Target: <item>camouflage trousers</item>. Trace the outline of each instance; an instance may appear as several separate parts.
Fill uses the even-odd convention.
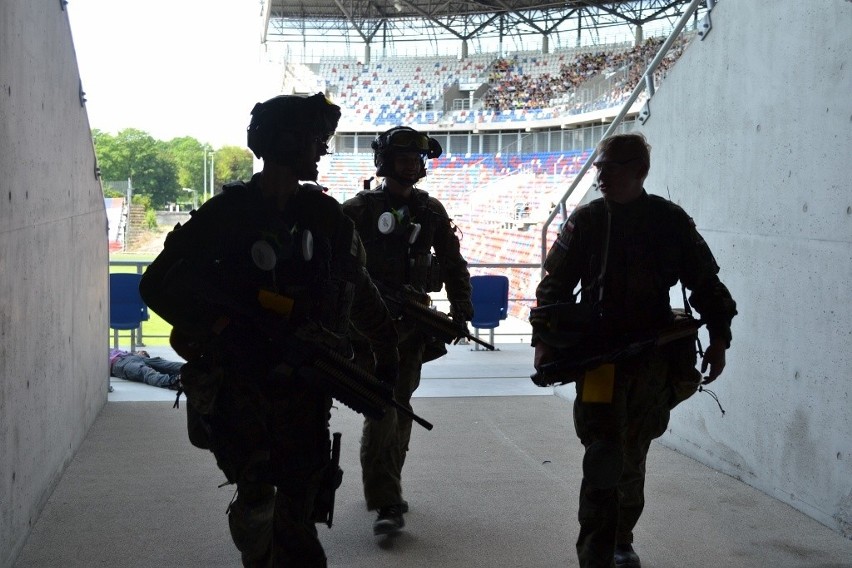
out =
[[[295,567],[302,568],[326,568],[327,561],[315,527],[315,502],[322,485],[322,477],[330,460],[330,444],[328,424],[331,401],[326,395],[292,377],[270,377],[265,383],[248,377],[229,374],[218,393],[212,417],[212,450],[220,467],[230,482],[237,484],[237,496],[228,509],[228,522],[233,541],[240,552],[244,567],[261,568]]]
[[[577,434],[585,448],[578,514],[580,530],[576,546],[581,568],[611,568],[615,545],[633,543],[633,530],[644,508],[644,489],[646,458],[651,442],[665,432],[669,421],[672,392],[667,376],[669,362],[661,353],[653,352],[616,364],[611,402],[583,402],[586,377],[576,382],[577,396],[574,405],[574,421]]]
[[[381,420],[365,419],[361,441],[360,456],[364,492],[368,510],[374,510],[387,506],[401,503],[403,499],[401,477],[411,435],[412,419],[400,414],[393,409],[389,409]],[[394,390],[394,396],[397,402],[411,410],[410,399],[420,383],[423,353],[425,344],[421,335],[413,331],[401,331],[398,349],[400,358],[399,377]],[[356,359],[361,367],[373,371],[372,353],[359,348],[356,352]]]

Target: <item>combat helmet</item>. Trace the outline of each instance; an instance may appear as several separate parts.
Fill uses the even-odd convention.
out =
[[[396,178],[396,172],[392,171],[393,167],[392,156],[398,152],[418,152],[421,157],[421,168],[416,180],[399,180],[401,181],[414,182],[426,175],[425,160],[441,157],[442,147],[438,141],[409,127],[397,126],[381,134],[372,142],[371,146],[374,152],[374,163],[377,169],[376,176]]]
[[[311,96],[281,95],[255,105],[251,113],[252,117],[247,130],[247,144],[256,157],[287,164],[293,155],[305,147],[307,141],[314,137],[322,138],[323,142],[327,141],[335,131],[341,115],[340,108],[327,99],[322,92]]]

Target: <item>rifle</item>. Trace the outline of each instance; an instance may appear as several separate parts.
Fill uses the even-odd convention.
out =
[[[433,429],[433,425],[396,401],[390,387],[345,357],[315,341],[306,341],[299,337],[311,332],[310,328],[272,338],[273,344],[281,347],[280,354],[284,359],[275,367],[274,372],[282,372],[298,374],[320,386],[334,398],[356,412],[372,419],[379,420],[385,415],[387,408],[391,407],[410,418],[428,430]]]
[[[275,354],[276,360],[273,372],[301,376],[322,388],[333,398],[360,414],[378,420],[384,416],[388,408],[394,408],[428,430],[432,429],[433,425],[396,401],[390,387],[339,353],[332,346],[338,339],[314,323],[293,329],[288,325],[280,306],[291,306],[287,299],[267,290],[250,288],[219,271],[204,270],[180,261],[167,272],[161,287],[179,298],[191,298],[199,304],[221,311],[230,322],[228,327],[232,327],[254,346],[258,344],[254,339],[259,339],[269,347],[266,351]],[[152,310],[157,311],[157,305],[151,305]]]
[[[636,339],[618,341],[614,344],[599,336],[592,337],[561,350],[559,359],[541,365],[531,376],[532,381],[539,386],[563,385],[574,381],[579,374],[607,363],[616,363],[651,348],[665,345],[681,339],[696,335],[699,329],[705,322],[679,310],[672,310],[675,318],[671,325],[658,332]]]
[[[375,281],[375,283],[391,313],[410,322],[426,336],[432,336],[447,344],[456,344],[463,338],[474,342],[490,350],[495,350],[494,345],[484,341],[471,334],[466,325],[455,321],[446,314],[435,309],[429,308],[430,301],[429,295],[419,292],[408,285],[399,290],[394,290]]]

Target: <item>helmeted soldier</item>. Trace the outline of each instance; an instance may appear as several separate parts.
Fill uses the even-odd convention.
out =
[[[398,126],[379,135],[372,143],[376,173],[383,181],[377,189],[365,190],[343,203],[343,210],[354,222],[367,252],[367,270],[379,288],[398,292],[405,288],[423,296],[445,288],[452,319],[467,323],[473,316],[470,279],[466,261],[462,256],[456,230],[443,205],[435,198],[414,185],[426,175],[426,161],[440,156],[443,150],[437,140],[408,127]],[[382,420],[366,419],[364,427],[361,450],[363,485],[368,508],[379,512],[373,526],[375,535],[393,533],[404,526],[404,515],[409,505],[403,500],[401,476],[411,432],[411,419],[390,411]],[[430,339],[403,318],[396,321],[399,335],[400,375],[394,392],[396,400],[409,408],[412,395],[419,385],[425,348]],[[373,364],[370,353],[356,337],[356,356],[361,365],[369,370]]]
[[[248,147],[264,161],[263,170],[246,183],[229,184],[168,236],[162,253],[149,268],[140,288],[146,301],[174,326],[171,345],[188,360],[181,379],[187,393],[191,442],[211,450],[228,481],[237,485],[237,496],[228,509],[230,532],[246,566],[325,567],[326,559],[315,528],[323,485],[331,476],[329,426],[331,398],[314,384],[280,365],[282,344],[269,338],[294,335],[349,357],[351,353],[347,337],[350,321],[369,342],[377,361],[376,376],[393,384],[398,370],[397,335],[386,307],[364,268],[364,250],[350,219],[343,214],[339,204],[314,183],[318,176],[317,165],[340,118],[340,110],[320,93],[312,96],[279,96],[254,106],[248,132]]]
[[[729,292],[718,277],[719,268],[710,250],[683,209],[666,199],[645,193],[643,184],[650,167],[650,147],[641,134],[621,134],[601,140],[595,160],[598,187],[604,197],[574,210],[545,259],[546,274],[535,291],[539,306],[574,302],[574,288],[580,283],[580,303],[593,306],[599,315],[600,336],[613,341],[655,333],[673,323],[669,291],[679,280],[692,293],[688,300],[706,322],[710,340],[702,364],[702,372],[710,368],[705,383],[717,379],[725,365],[725,353],[731,342],[731,323],[737,308]],[[684,375],[695,377],[690,384],[694,393],[702,378],[696,369],[696,354],[693,337],[657,348],[651,348],[587,371],[577,379],[574,413],[576,431],[585,448],[579,510],[580,532],[576,547],[581,567],[639,568],[640,561],[633,547],[633,530],[644,507],[645,462],[651,441],[665,432],[671,407],[687,395],[677,392]],[[548,333],[534,323],[535,368],[559,359],[559,349],[549,343]]]

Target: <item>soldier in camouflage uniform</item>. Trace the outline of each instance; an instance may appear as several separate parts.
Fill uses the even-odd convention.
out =
[[[469,322],[473,314],[470,279],[466,261],[461,255],[456,230],[443,205],[436,199],[414,186],[426,173],[425,160],[440,156],[442,149],[436,140],[407,127],[394,127],[376,138],[372,145],[377,176],[384,177],[382,185],[374,190],[365,190],[343,204],[343,210],[354,222],[366,248],[368,272],[380,288],[399,292],[406,285],[423,294],[445,288],[451,307],[450,314],[455,321]],[[411,433],[412,419],[391,411],[380,421],[366,419],[363,431],[361,458],[364,490],[368,508],[379,512],[373,527],[376,535],[396,532],[404,526],[403,514],[409,509],[402,496],[401,475]],[[393,395],[400,404],[410,407],[410,400],[419,383],[427,338],[404,319],[396,321],[399,335],[400,375]],[[360,364],[369,370],[373,364],[369,351],[356,340],[356,355]]]
[[[650,148],[641,134],[620,134],[600,141],[596,158],[598,189],[605,196],[575,210],[563,227],[545,262],[546,274],[536,291],[539,306],[574,301],[573,290],[581,283],[581,303],[599,303],[605,335],[615,338],[629,337],[665,328],[673,321],[668,291],[680,280],[691,292],[689,301],[706,322],[710,340],[701,365],[702,372],[710,369],[704,383],[717,379],[725,365],[725,353],[731,342],[731,321],[736,312],[735,302],[716,274],[720,271],[712,254],[690,217],[678,206],[662,198],[647,194],[642,186],[650,168]],[[673,382],[683,363],[683,342],[653,349],[587,373],[577,380],[574,418],[576,431],[585,448],[579,510],[580,533],[577,542],[578,557],[582,568],[639,568],[640,561],[633,548],[633,530],[644,507],[645,460],[651,441],[665,432],[671,408],[682,398],[675,395]],[[534,329],[535,367],[559,358],[558,350],[546,343],[540,329]],[[695,342],[687,340],[688,367],[697,377],[694,390],[702,379],[696,370]],[[603,282],[598,282],[603,258],[605,267]],[[605,246],[609,226],[609,246]]]
[[[163,251],[147,271],[140,288],[146,301],[174,326],[172,345],[188,362],[182,374],[192,443],[211,450],[228,481],[237,485],[236,497],[227,510],[231,535],[246,567],[297,566],[301,568],[319,568],[328,565],[314,524],[324,519],[322,496],[339,473],[331,469],[329,425],[331,397],[313,383],[281,366],[281,343],[273,338],[292,333],[311,344],[312,340],[346,356],[352,355],[347,338],[350,320],[369,341],[378,363],[375,375],[393,385],[398,371],[397,335],[391,317],[364,267],[364,250],[351,222],[338,203],[313,184],[299,182],[317,180],[317,165],[340,118],[340,110],[320,93],[311,97],[279,96],[254,106],[247,144],[265,165],[248,183],[229,184],[169,235]]]

